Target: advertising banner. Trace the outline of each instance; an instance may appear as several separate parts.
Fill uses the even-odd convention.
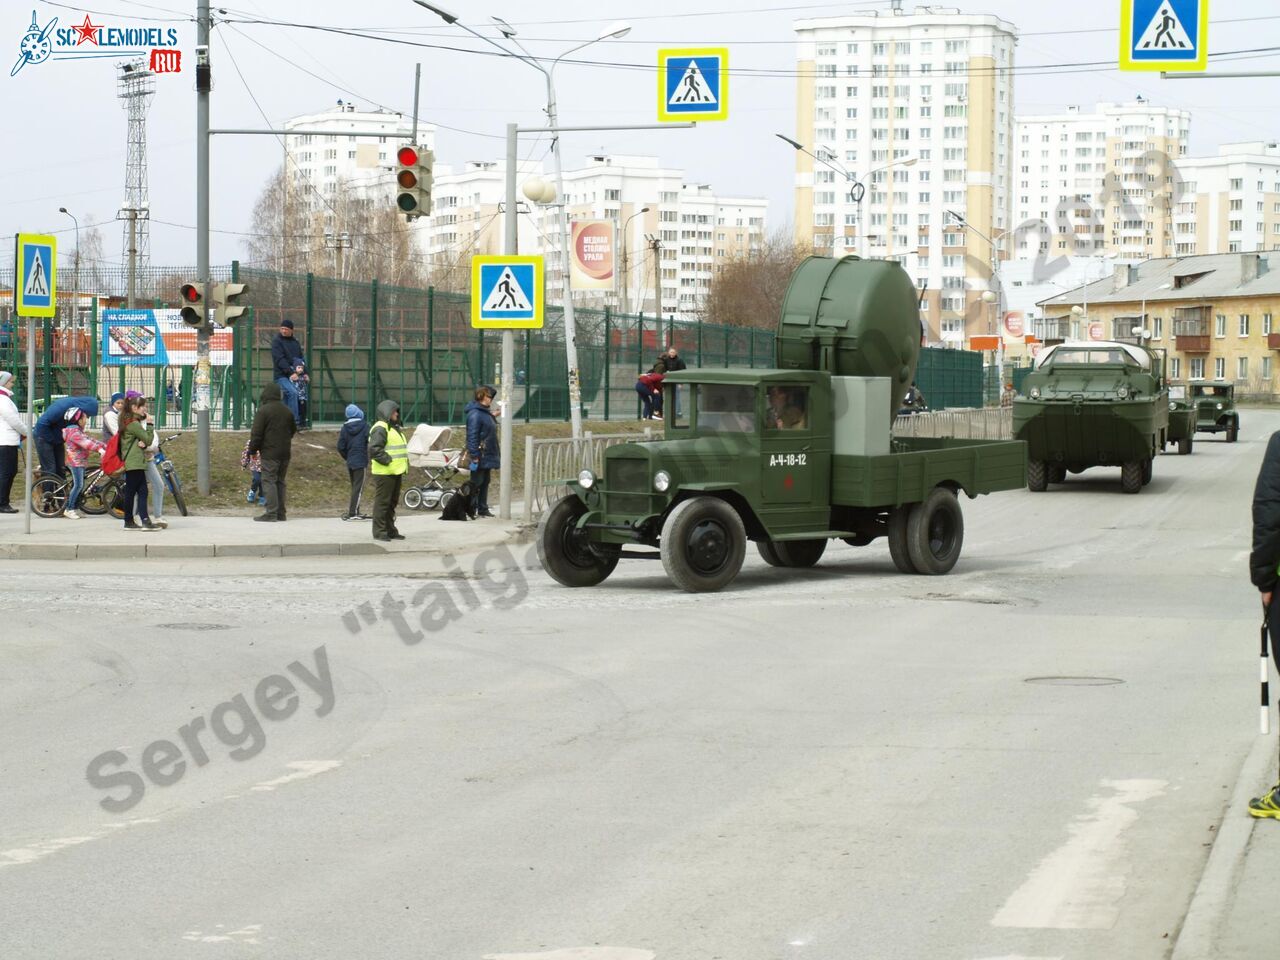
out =
[[[571,222],[571,290],[607,290],[612,291],[616,289],[616,225],[614,220],[580,220]]]
[[[1023,343],[1025,335],[1025,315],[1020,311],[1010,311],[1005,314],[1003,323],[1004,329],[1004,337],[1007,343]]]
[[[147,310],[105,310],[101,318],[100,363],[105,366],[130,366],[151,367],[196,365],[196,331],[184,323],[177,309]],[[215,366],[229,366],[233,363],[232,331],[215,325],[211,340],[211,364]]]

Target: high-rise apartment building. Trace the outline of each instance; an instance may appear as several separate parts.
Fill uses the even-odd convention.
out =
[[[1174,211],[1174,253],[1179,256],[1260,251],[1280,247],[1280,145],[1273,141],[1224,144],[1215,157],[1185,159],[1179,165],[1181,192]]]
[[[764,240],[766,199],[717,197],[708,185],[686,182],[683,170],[661,167],[655,157],[591,155],[583,167],[563,172],[570,219],[608,219],[617,222],[619,278],[617,294],[604,301],[626,311],[653,314],[655,282],[661,288],[662,315],[693,318],[709,290],[718,264],[758,249]],[[501,162],[470,162],[458,171],[437,165],[432,216],[424,221],[424,242],[436,276],[458,288],[471,255],[502,252],[505,169]],[[548,302],[561,301],[562,273],[557,208],[526,202],[521,194],[518,240],[520,253],[542,253],[546,258],[546,286]],[[550,179],[540,165],[518,170],[520,184],[534,177]],[[654,240],[659,256],[655,278]]]
[[[1100,103],[1091,114],[1072,106],[1063,114],[1018,116],[1015,121],[1013,227],[1010,255],[1021,258],[1101,255],[1109,252],[1125,258],[1165,257],[1175,252],[1172,207],[1178,195],[1179,171],[1187,151],[1190,115],[1186,110],[1156,106],[1140,98],[1128,103]]]
[[[953,8],[919,7],[910,13],[900,10],[797,21],[797,141],[827,162],[796,152],[796,240],[824,254],[854,253],[900,260],[924,292],[922,304],[931,339],[961,342],[968,334],[994,332],[995,314],[980,298],[989,285],[996,243],[1011,224],[1014,25],[994,16],[964,14]],[[845,176],[830,167],[846,170],[866,189],[859,203]],[[950,214],[957,214],[969,227],[959,225]]]

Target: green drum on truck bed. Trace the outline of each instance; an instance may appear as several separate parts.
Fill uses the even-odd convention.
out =
[[[958,497],[1020,488],[1025,483],[1026,449],[1024,442],[892,438],[890,427],[913,377],[921,341],[916,289],[902,267],[895,262],[810,257],[796,271],[785,299],[779,328],[775,369],[686,370],[665,378],[665,438],[607,448],[599,476],[587,469],[565,482],[570,491],[542,517],[537,542],[541,562],[554,579],[568,586],[591,586],[607,578],[622,558],[659,558],[671,580],[686,591],[718,590],[731,582],[741,568],[749,539],[772,567],[806,567],[817,563],[831,538],[860,546],[886,536],[896,568],[907,573],[944,574],[958,561],[965,531]]]

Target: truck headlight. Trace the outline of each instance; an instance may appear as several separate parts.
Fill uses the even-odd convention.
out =
[[[671,482],[671,478],[668,472],[661,470],[654,475],[653,482],[654,488],[659,492],[665,493],[669,489]]]
[[[590,469],[582,469],[578,476],[578,484],[585,489],[591,489],[594,485],[596,481],[596,476]]]
[[[1220,403],[1219,402],[1216,406],[1216,410],[1220,410],[1224,409],[1224,404]]]
[[[1121,385],[1117,390],[1117,396],[1121,399],[1127,399],[1129,395],[1129,388],[1125,385]]]
[[[1029,395],[1031,399],[1036,400],[1040,399],[1041,393],[1040,388],[1033,386],[1030,390]]]
[[[1172,411],[1176,411],[1177,407],[1176,402],[1171,401],[1169,404],[1169,409],[1172,413]]]

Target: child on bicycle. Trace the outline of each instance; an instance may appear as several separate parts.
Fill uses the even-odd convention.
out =
[[[260,454],[249,455],[249,447],[250,441],[247,439],[240,460],[241,467],[251,473],[251,485],[246,496],[246,502],[250,504],[256,503],[265,507],[266,501],[265,495],[262,490],[261,467],[261,461]]]
[[[89,456],[95,453],[101,453],[106,447],[105,443],[87,435],[84,431],[89,419],[78,407],[71,407],[64,416],[64,421],[67,425],[63,429],[64,444],[66,449],[66,464],[72,474],[72,482],[63,516],[69,519],[80,519],[82,515],[75,509],[79,504],[79,498],[84,486],[85,472]]]

